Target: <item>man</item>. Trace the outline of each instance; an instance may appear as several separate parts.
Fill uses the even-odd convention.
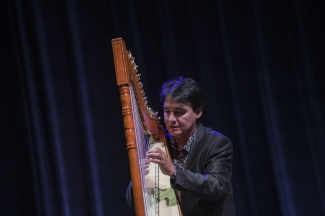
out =
[[[163,84],[160,96],[164,111],[164,120],[168,131],[169,147],[173,162],[169,161],[166,154],[158,148],[153,148],[147,152],[147,157],[148,161],[158,164],[163,173],[170,176],[171,187],[180,192],[181,196],[181,208],[184,216],[204,216],[208,215],[221,216],[235,216],[231,183],[232,167],[232,144],[230,140],[222,134],[204,126],[197,120],[201,117],[205,102],[205,93],[201,86],[193,79],[180,77],[177,79],[171,80]]]

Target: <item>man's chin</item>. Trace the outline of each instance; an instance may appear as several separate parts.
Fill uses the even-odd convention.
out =
[[[169,132],[172,136],[176,138],[180,137],[182,133],[180,132],[182,131],[169,131]]]

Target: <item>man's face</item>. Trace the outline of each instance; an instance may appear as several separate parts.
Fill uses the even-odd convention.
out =
[[[172,96],[166,96],[165,101],[163,106],[164,112],[164,118],[166,126],[170,134],[176,138],[188,139],[189,137],[194,131],[196,127],[196,120],[201,116],[202,112],[195,113],[192,109],[190,105],[176,102],[170,97]]]

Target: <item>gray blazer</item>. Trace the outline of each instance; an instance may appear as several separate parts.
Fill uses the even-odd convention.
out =
[[[181,208],[184,216],[206,216],[210,215],[217,216],[236,216],[235,209],[233,202],[233,196],[231,183],[233,150],[231,141],[226,137],[220,133],[209,128],[204,127],[200,122],[198,122],[196,138],[192,144],[185,169],[177,168],[176,180],[171,180],[171,187],[181,192]]]

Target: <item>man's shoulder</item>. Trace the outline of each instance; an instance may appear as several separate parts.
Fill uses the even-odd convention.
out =
[[[198,141],[204,139],[218,139],[222,138],[229,139],[225,135],[220,132],[215,130],[210,127],[206,127],[204,126],[200,123],[198,126],[198,131],[197,138]]]
[[[204,127],[203,132],[203,134],[200,140],[197,140],[198,144],[199,142],[198,148],[202,151],[208,150],[206,151],[209,152],[213,154],[217,152],[223,151],[228,152],[230,155],[232,151],[232,143],[230,139],[228,137],[221,133],[208,127]]]

